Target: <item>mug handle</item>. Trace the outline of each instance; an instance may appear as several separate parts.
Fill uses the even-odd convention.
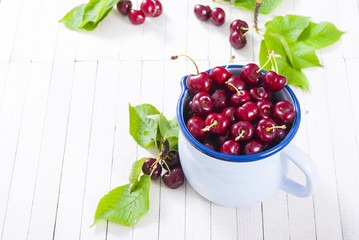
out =
[[[281,189],[293,195],[300,197],[307,197],[313,194],[317,186],[318,178],[318,171],[316,166],[313,160],[305,153],[300,149],[293,144],[290,143],[282,152],[282,156],[288,159],[296,165],[304,174],[306,178],[306,186],[304,186],[287,177],[286,176],[282,183]]]

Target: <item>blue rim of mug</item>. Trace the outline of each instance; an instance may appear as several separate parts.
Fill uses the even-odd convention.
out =
[[[189,132],[184,121],[182,112],[184,96],[187,91],[186,80],[188,75],[183,77],[181,81],[181,85],[182,91],[177,104],[177,118],[180,129],[187,140],[198,150],[207,155],[215,158],[221,160],[235,162],[250,162],[260,160],[271,156],[275,154],[280,151],[289,144],[296,134],[298,130],[300,123],[301,118],[301,114],[299,102],[291,88],[287,84],[285,87],[286,91],[289,93],[293,100],[294,104],[293,104],[296,115],[295,119],[290,131],[287,135],[280,143],[273,147],[265,151],[256,154],[248,155],[230,155],[221,153],[210,149],[206,147],[192,136]],[[243,68],[243,65],[231,65],[227,68]],[[266,73],[266,71],[262,69],[261,73]],[[211,69],[205,71],[208,73]]]

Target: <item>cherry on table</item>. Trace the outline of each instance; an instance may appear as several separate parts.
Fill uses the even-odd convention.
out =
[[[280,124],[286,124],[290,123],[294,120],[295,116],[295,113],[293,105],[288,101],[284,100],[283,100],[276,103],[273,110],[273,116],[274,120],[278,122]]]
[[[156,179],[161,175],[162,169],[161,165],[157,163],[155,166],[151,167],[156,161],[156,159],[154,158],[149,158],[144,161],[142,168],[143,173],[147,175],[150,175],[153,170],[151,177],[152,180]],[[153,168],[153,167],[155,167],[154,171]]]
[[[155,15],[152,17],[157,17],[161,15],[162,13],[162,5],[160,1],[158,0],[154,0],[156,5],[155,10],[156,8]]]
[[[128,15],[130,11],[132,8],[132,2],[129,0],[121,0],[121,1],[117,3],[117,10],[123,15]]]
[[[259,110],[255,102],[248,102],[242,105],[243,106],[238,107],[236,112],[237,116],[238,119],[251,122],[252,121],[256,119],[259,115]]]
[[[187,122],[187,128],[190,133],[194,138],[199,139],[203,139],[207,138],[209,134],[208,131],[202,131],[202,129],[206,127],[205,122],[203,119],[197,116],[190,118]]]
[[[210,17],[211,9],[208,5],[206,6],[200,4],[196,4],[198,5],[195,5],[194,10],[195,15],[199,20],[204,21],[208,20]]]
[[[170,151],[167,155],[167,157],[163,160],[162,158],[162,167],[166,169],[168,172],[169,168],[168,170],[167,166],[171,169],[169,170],[176,168],[174,167],[179,167],[181,166],[178,152],[176,151]],[[165,161],[165,163],[163,162]]]
[[[142,11],[146,17],[154,17],[156,13],[156,2],[153,0],[143,0],[140,7]]]
[[[225,133],[228,128],[230,124],[229,120],[223,114],[217,113],[211,113],[206,117],[205,122],[206,127],[201,130],[206,132],[209,131],[216,134],[221,134]]]
[[[267,71],[263,77],[263,85],[268,89],[274,92],[278,91],[282,89],[283,89],[287,82],[287,80],[285,76],[279,75],[275,72],[271,71]]]
[[[244,153],[245,155],[249,155],[259,153],[263,151],[264,149],[264,144],[257,140],[251,140],[247,142],[244,147]]]
[[[240,144],[237,142],[233,140],[228,140],[224,142],[220,148],[220,152],[225,154],[234,155],[239,155],[241,150]]]
[[[228,70],[222,67],[215,67],[213,68],[212,68],[209,74],[212,78],[214,83],[218,86],[223,86],[227,80],[228,79],[232,76],[231,72],[227,71]]]
[[[135,25],[139,25],[143,23],[145,21],[146,17],[142,11],[141,10],[137,10],[131,9],[128,14],[129,20]]]
[[[229,105],[229,100],[225,91],[226,90],[220,89],[216,89],[213,94],[211,96],[211,100],[212,98],[214,108],[217,112],[221,111]]]
[[[241,90],[231,96],[230,100],[230,104],[235,107],[237,107],[241,106],[246,103],[251,101],[249,100],[251,100],[249,92],[245,90]]]
[[[245,21],[238,19],[237,19],[233,21],[230,26],[230,33],[231,33],[236,30],[238,30],[242,32],[242,34],[248,31],[248,25]]]
[[[273,103],[265,99],[263,100],[261,100],[256,103],[258,107],[259,111],[259,114],[261,118],[270,118],[272,116],[273,108],[274,107]]]
[[[199,116],[203,116],[207,115],[213,111],[213,102],[211,97],[208,93],[204,92],[200,92],[195,95],[190,103],[190,106],[194,113],[198,115]]]
[[[235,141],[247,141],[253,137],[254,133],[254,129],[251,123],[247,121],[240,121],[232,125],[231,129],[231,133],[232,135],[235,139]]]
[[[169,171],[165,173],[162,177],[162,179],[166,186],[172,189],[175,189],[179,187],[183,184],[184,180],[184,175],[182,169],[178,167],[175,167],[170,173]]]
[[[263,87],[255,87],[250,89],[250,95],[252,100],[254,101],[267,100],[271,100],[272,98],[272,93],[270,91]]]
[[[210,21],[217,26],[218,26],[222,25],[225,21],[225,13],[223,9],[221,8],[215,8],[211,10],[210,15]]]
[[[234,30],[230,35],[229,41],[232,47],[236,49],[240,49],[244,47],[247,43],[246,37],[245,36],[244,37],[242,32],[238,30]]]
[[[262,82],[262,76],[259,70],[260,69],[257,65],[253,63],[248,63],[250,64],[247,64],[243,67],[240,75],[242,79],[246,82],[246,84],[252,87],[254,87],[259,86]]]
[[[237,121],[236,112],[236,108],[234,107],[228,107],[224,109],[223,109],[221,113],[222,114],[227,117],[227,118],[230,122],[230,124],[232,124],[236,122]]]
[[[225,83],[225,91],[229,94],[233,94],[237,92],[236,89],[240,90],[244,90],[246,89],[246,85],[243,79],[242,79],[238,76],[231,76]]]

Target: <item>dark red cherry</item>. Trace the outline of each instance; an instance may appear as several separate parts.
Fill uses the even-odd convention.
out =
[[[137,25],[138,25],[142,24],[145,20],[145,18],[146,18],[144,14],[141,10],[137,10],[131,9],[129,12],[128,16],[132,24]]]
[[[230,132],[230,130],[227,130],[224,134],[218,135],[217,136],[216,142],[218,146],[222,146],[223,143],[228,140],[232,139],[233,137]]]
[[[156,5],[155,10],[156,8],[155,15],[152,17],[157,17],[161,15],[162,13],[162,5],[160,1],[158,0],[154,0]]]
[[[208,137],[209,133],[206,131],[202,131],[202,129],[206,127],[204,120],[201,118],[196,116],[191,118],[190,118],[187,123],[187,128],[190,133],[194,138],[199,139],[204,139]]]
[[[279,143],[285,138],[288,133],[288,129],[287,128],[285,129],[279,128],[276,130],[276,134],[274,139],[273,142],[278,143]]]
[[[215,8],[211,10],[210,15],[210,21],[217,26],[218,26],[222,25],[225,21],[225,13],[223,9],[221,8]]]
[[[162,167],[168,171],[167,166],[171,169],[170,170],[174,169],[176,167],[181,167],[180,161],[179,159],[179,155],[177,151],[170,151],[165,159],[166,165],[163,161],[163,158],[161,161]]]
[[[220,67],[216,67],[212,69],[211,70],[209,74],[212,78],[214,83],[218,86],[223,86],[228,79],[232,76],[231,72],[228,71],[224,68]]]
[[[195,94],[199,92],[210,92],[210,91],[212,87],[212,79],[209,75],[209,74],[205,72],[201,72],[201,73],[194,75],[195,74],[188,75],[187,79],[186,80],[186,84],[189,91],[193,94]]]
[[[151,167],[155,162],[157,160],[154,158],[149,158],[145,160],[142,166],[142,170],[144,174],[149,175],[151,174],[152,170],[153,170],[151,177],[152,180],[156,179],[161,175],[162,169],[161,165],[157,163],[155,166]],[[154,171],[153,168],[153,167],[155,167]]]
[[[236,20],[235,20],[231,23],[230,28],[230,33],[231,33],[236,30],[240,30],[242,33],[242,34],[248,31],[248,24],[244,21],[238,19]]]
[[[200,92],[195,95],[190,103],[190,106],[194,113],[199,116],[205,116],[212,112],[213,110],[213,102],[211,97],[208,93],[204,92]]]
[[[220,148],[220,152],[225,154],[234,155],[239,155],[240,153],[241,147],[240,149],[240,144],[233,140],[226,140],[228,141],[224,142]]]
[[[244,90],[246,89],[246,85],[244,81],[238,76],[231,76],[225,83],[225,91],[229,94],[233,94],[237,92],[235,88],[237,88],[239,90]]]
[[[200,4],[196,4],[194,8],[194,12],[196,16],[199,20],[204,21],[208,20],[210,18],[211,8],[209,6],[205,6]]]
[[[178,167],[176,167],[170,172],[166,172],[162,177],[162,179],[166,186],[172,189],[175,189],[179,187],[183,184],[184,180],[184,175],[182,169]]]
[[[278,91],[282,89],[283,89],[287,82],[287,80],[285,76],[279,75],[275,72],[271,71],[267,71],[263,77],[263,85],[268,89],[274,92]]]
[[[132,2],[129,0],[121,0],[121,1],[117,3],[117,10],[123,15],[128,15],[130,10],[132,9]]]
[[[262,76],[260,72],[256,72],[260,69],[259,68],[257,65],[253,63],[249,63],[243,67],[240,75],[242,79],[246,82],[246,84],[250,86],[255,87],[260,85],[262,81]]]
[[[202,130],[207,131],[209,131],[216,134],[221,134],[225,133],[228,128],[230,124],[229,120],[222,114],[218,113],[211,113],[206,117],[205,122],[206,127]]]
[[[239,92],[232,95],[230,100],[230,104],[235,107],[237,107],[241,106],[246,103],[250,101],[250,93],[245,90],[240,90]]]
[[[259,110],[259,114],[261,118],[271,118],[273,110],[273,106],[272,102],[269,101],[264,99],[265,100],[261,100],[256,103],[258,107]]]
[[[249,155],[259,153],[263,151],[264,150],[264,146],[260,141],[256,140],[251,140],[245,144],[244,149],[244,153],[245,155]]]
[[[223,89],[218,89],[217,88],[211,96],[211,100],[212,99],[215,111],[219,112],[221,111],[229,105],[229,100],[226,93]]]
[[[295,113],[293,105],[289,102],[285,100],[283,100],[276,103],[273,110],[273,117],[276,122],[280,124],[286,124],[290,123],[294,120],[295,116]]]
[[[250,122],[246,121],[240,121],[232,125],[231,129],[231,133],[232,135],[235,139],[235,141],[247,141],[252,138],[254,134],[254,130],[252,125]]]
[[[236,122],[237,121],[236,112],[236,108],[234,107],[228,107],[224,109],[223,108],[222,114],[227,117],[227,118],[230,122],[230,124],[232,124]]]
[[[234,30],[230,35],[229,41],[232,47],[236,49],[240,49],[244,47],[247,43],[246,37],[245,36],[244,37],[242,32],[238,30]]]
[[[250,95],[252,100],[257,102],[258,101],[266,99],[267,100],[271,100],[272,98],[272,93],[270,91],[263,87],[258,87],[250,89]]]
[[[218,151],[218,147],[215,141],[211,138],[206,138],[208,139],[205,139],[201,141],[202,145],[203,145],[208,148],[215,151]]]
[[[276,128],[272,128],[277,126],[273,119],[269,119],[271,118],[267,118],[265,119],[261,119],[257,124],[257,126],[255,130],[256,135],[259,140],[264,143],[269,143],[273,141],[275,137],[276,133]]]
[[[252,121],[256,119],[259,115],[259,110],[257,106],[254,102],[248,102],[242,105],[243,106],[238,107],[236,112],[237,116],[238,119],[251,122]]]
[[[156,2],[153,0],[143,0],[140,7],[142,11],[146,17],[154,17],[156,13]]]

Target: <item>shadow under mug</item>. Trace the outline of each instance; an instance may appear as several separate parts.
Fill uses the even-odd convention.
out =
[[[196,140],[189,132],[186,127],[183,114],[186,105],[190,100],[186,85],[187,75],[181,81],[181,85],[182,91],[177,104],[177,119],[180,127],[178,143],[179,154],[182,167],[187,180],[196,191],[205,198],[219,205],[236,207],[239,206],[246,206],[260,202],[272,196],[280,189],[299,197],[307,197],[313,194],[316,188],[318,175],[316,165],[310,157],[296,146],[290,142],[296,134],[300,124],[301,115],[299,103],[293,91],[287,86],[273,95],[278,99],[286,100],[292,103],[295,109],[296,115],[292,126],[286,137],[277,145],[263,152],[251,155],[228,155],[214,151],[206,147]],[[292,162],[304,173],[306,180],[306,185],[304,186],[287,177]],[[233,76],[239,76],[243,65],[230,65],[227,70],[231,72]],[[262,70],[263,73],[267,72]]]

